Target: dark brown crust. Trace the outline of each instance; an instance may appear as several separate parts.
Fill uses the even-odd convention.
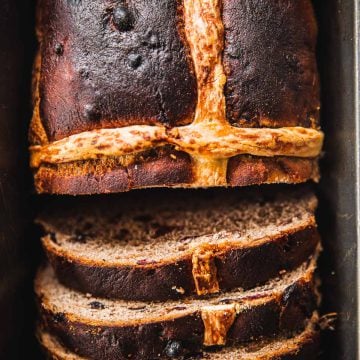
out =
[[[272,158],[241,155],[229,159],[227,174],[227,181],[230,186],[241,186],[256,185],[264,183],[299,183],[311,180],[318,181],[319,179],[318,159],[287,157],[274,157]]]
[[[136,160],[127,166],[114,161],[88,161],[54,166],[48,165],[44,165],[39,168],[35,174],[35,185],[37,193],[44,193],[78,195],[122,192],[137,188],[164,186],[172,186],[180,184],[190,184],[193,180],[191,158],[187,153],[166,149],[155,150],[144,159]]]
[[[225,32],[224,66],[227,79],[225,89],[227,116],[230,123],[248,127],[273,127],[294,126],[317,127],[319,116],[319,83],[316,60],[316,49],[317,27],[311,0],[279,0],[273,1],[263,0],[257,1],[251,0],[245,1],[223,0],[223,17]]]
[[[201,351],[204,335],[204,327],[201,314],[197,312],[167,321],[124,327],[116,326],[96,326],[83,322],[76,322],[69,320],[66,314],[61,313],[54,314],[41,307],[42,325],[50,334],[57,337],[66,348],[79,355],[94,359],[122,360],[129,359],[154,359],[164,355],[164,350],[169,341],[179,341],[182,345],[183,353]],[[311,315],[316,305],[316,299],[313,284],[302,280],[288,287],[277,299],[269,300],[238,314],[228,334],[228,345],[259,339],[261,337],[272,337],[284,333],[292,333],[303,329],[306,321]]]
[[[44,248],[59,280],[66,286],[84,293],[90,293],[94,296],[112,298],[121,298],[127,300],[158,301],[181,298],[194,294],[196,289],[192,272],[192,259],[188,258],[174,263],[142,266],[106,266],[101,263],[88,264],[80,258],[73,257],[69,258],[64,254],[55,252],[44,243]],[[294,233],[283,234],[260,245],[239,249],[228,249],[223,253],[215,256],[214,261],[216,265],[220,290],[229,290],[239,287],[248,289],[264,283],[277,276],[281,270],[291,271],[305,261],[315,250],[320,240],[319,234],[314,226],[310,226]],[[176,290],[184,289],[180,292]]]
[[[106,161],[104,166],[101,160],[76,162],[56,165],[43,164],[35,173],[35,185],[37,193],[65,194],[76,195],[123,192],[138,188],[165,186],[170,187],[176,186],[183,187],[191,187],[194,182],[192,158],[184,152],[153,149],[154,155],[126,166],[122,165],[115,161]],[[227,171],[227,182],[229,186],[242,186],[257,185],[265,183],[299,183],[311,180],[318,181],[319,177],[318,164],[318,158],[273,157],[269,158],[244,155],[240,155],[229,159]]]
[[[130,29],[120,30],[115,26],[113,15],[117,2],[102,0],[93,0],[90,6],[87,2],[75,0],[49,0],[40,2],[41,14],[39,28],[42,33],[41,52],[40,97],[40,116],[49,140],[57,140],[75,133],[97,128],[118,127],[135,124],[165,124],[171,126],[180,125],[191,122],[194,115],[197,97],[197,86],[192,62],[183,32],[182,2],[175,0],[146,0],[140,1],[128,0],[117,3],[126,7],[132,19]]]

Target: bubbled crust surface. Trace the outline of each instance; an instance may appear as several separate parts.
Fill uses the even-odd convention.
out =
[[[183,33],[182,6],[179,0],[131,0],[118,2],[110,0],[80,1],[52,0],[40,2],[41,59],[40,92],[40,115],[49,140],[56,140],[80,132],[96,128],[116,127],[134,124],[157,124],[178,125],[191,122],[196,102],[196,81],[193,71],[193,66],[185,44]],[[112,14],[116,4],[125,5],[134,19],[132,28],[127,31],[120,31],[115,27]],[[139,64],[135,66],[130,65],[135,56],[139,56]]]
[[[227,78],[225,92],[228,122],[247,127],[271,127],[292,126],[317,127],[319,112],[319,84],[315,54],[317,31],[311,0],[245,0],[241,1],[233,0],[223,0],[223,19],[225,31],[224,67]]]

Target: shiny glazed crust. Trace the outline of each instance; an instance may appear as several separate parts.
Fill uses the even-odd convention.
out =
[[[52,1],[39,4],[40,20],[38,30],[41,47],[35,69],[35,105],[30,135],[31,143],[31,165],[34,169],[37,192],[68,194],[84,194],[125,191],[135,188],[162,186],[197,187],[220,186],[240,186],[265,183],[295,183],[318,179],[317,158],[321,151],[323,136],[318,127],[319,85],[315,59],[316,26],[310,1],[279,0],[271,4],[262,1],[255,6],[251,0],[247,7],[231,0],[171,1],[163,5],[161,0],[126,2],[130,16],[136,16],[131,28],[120,32],[114,26],[115,6],[105,6],[105,0],[94,0],[91,13],[81,2]],[[144,62],[135,69],[130,69],[123,57],[129,56],[129,49],[135,50]],[[261,54],[271,28],[277,29],[276,38],[268,49],[269,54]],[[156,8],[162,9],[157,16],[158,24],[146,32],[146,25],[154,21],[151,15]],[[152,152],[153,161],[140,160],[147,152]],[[160,111],[156,106],[152,96],[160,96]],[[172,153],[164,156],[164,149],[178,152],[179,158]],[[149,39],[140,39],[149,36],[158,46],[149,46]],[[238,54],[238,46],[246,48],[245,54]],[[114,62],[101,61],[104,54]],[[273,62],[264,61],[264,56],[272,56]],[[276,26],[285,20],[286,27]],[[115,68],[113,63],[122,64]]]

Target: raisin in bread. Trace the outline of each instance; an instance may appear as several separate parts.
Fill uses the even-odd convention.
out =
[[[246,289],[262,284],[282,272],[291,271],[312,255],[320,240],[314,215],[317,201],[312,192],[306,189],[277,189],[270,188],[262,192],[238,190],[233,192],[221,191],[212,192],[166,191],[161,190],[150,193],[138,192],[105,199],[70,199],[66,202],[56,201],[51,207],[48,203],[38,221],[46,232],[41,242],[60,281],[68,287],[102,297],[150,301],[155,301],[185,297],[193,294],[204,295],[238,287]]]
[[[150,359],[164,356],[168,345],[175,341],[182,344],[182,355],[200,351],[205,347],[238,344],[274,337],[290,335],[302,331],[318,304],[319,298],[315,276],[316,256],[295,270],[260,287],[245,291],[239,289],[219,295],[213,295],[203,299],[193,297],[180,301],[169,301],[158,303],[103,299],[69,289],[60,284],[49,266],[39,271],[35,283],[35,289],[38,299],[41,317],[41,327],[47,332],[58,338],[70,352],[92,359],[105,358],[109,360],[134,359]]]
[[[41,0],[38,6],[38,34],[40,49],[34,68],[34,113],[30,132],[31,150],[31,165],[34,171],[36,190],[41,193],[85,194],[127,191],[131,189],[159,186],[198,187],[221,186],[239,186],[267,183],[296,183],[319,178],[317,161],[322,145],[323,135],[319,128],[319,82],[315,57],[317,29],[311,0],[248,1],[230,0],[139,0],[130,0],[120,3],[103,0],[80,1],[56,0]]]
[[[317,329],[317,315],[315,314],[302,333],[298,334],[291,338],[283,337],[278,337],[269,341],[261,341],[257,343],[250,343],[243,346],[226,348],[222,350],[214,352],[203,352],[197,355],[187,357],[186,359],[191,360],[209,359],[210,360],[314,360],[318,358],[319,338],[319,333]],[[57,360],[86,360],[86,358],[77,355],[68,350],[53,336],[46,332],[39,330],[38,337],[43,349],[50,359]],[[167,349],[168,358],[179,359],[178,355],[180,352],[181,344],[173,342]]]

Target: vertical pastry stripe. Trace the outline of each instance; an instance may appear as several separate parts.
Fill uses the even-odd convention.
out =
[[[225,99],[223,90],[226,80],[223,68],[222,59],[222,54],[224,42],[224,30],[221,15],[221,5],[220,0],[204,0],[200,1],[184,0],[185,32],[190,48],[196,74],[198,90],[198,99],[195,117],[195,122],[217,122],[225,124]]]
[[[208,130],[217,132],[217,127],[229,127],[226,118],[224,87],[226,80],[222,60],[222,55],[224,43],[224,29],[221,14],[221,0],[204,0],[200,1],[184,0],[185,33],[189,44],[194,64],[196,74],[198,91],[198,99],[195,114],[195,120],[193,126],[200,126],[200,132]],[[198,154],[193,154],[193,168],[196,186],[217,186],[226,185],[226,173],[228,160],[224,157],[215,158]]]

